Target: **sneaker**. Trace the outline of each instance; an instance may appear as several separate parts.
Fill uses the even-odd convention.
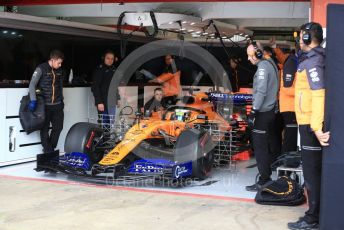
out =
[[[319,224],[316,222],[311,223],[307,223],[304,219],[305,218],[300,218],[299,220],[295,222],[291,222],[287,224],[288,228],[292,230],[318,230],[319,228]]]
[[[258,190],[258,186],[255,182],[255,184],[251,185],[245,187],[246,191],[253,192],[259,191]]]
[[[252,185],[248,186],[245,187],[246,190],[252,192],[256,192],[260,189],[261,189],[262,186],[268,182],[270,181],[262,182],[258,181],[258,182]]]

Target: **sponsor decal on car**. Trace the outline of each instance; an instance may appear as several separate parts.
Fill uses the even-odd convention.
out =
[[[77,169],[89,170],[90,168],[90,160],[88,155],[83,153],[75,152],[71,152],[73,153],[67,153],[60,157],[59,159],[59,163],[65,166],[68,166]]]
[[[172,173],[173,177],[177,179],[183,177],[191,176],[192,172],[192,163],[191,161],[186,163],[175,165],[172,169]]]
[[[253,98],[252,94],[235,94],[217,93],[209,93],[209,96],[210,100],[215,101],[228,101],[232,100],[234,104],[240,104],[252,102]]]
[[[167,160],[161,159],[148,159],[150,160],[145,159],[141,159],[132,163],[128,171],[129,173],[148,174],[163,174],[165,168],[172,168],[172,166],[173,162]]]

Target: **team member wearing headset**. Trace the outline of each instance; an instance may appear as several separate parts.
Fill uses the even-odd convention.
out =
[[[320,198],[322,157],[322,146],[328,146],[330,136],[329,132],[323,132],[324,110],[325,98],[324,75],[325,51],[320,45],[323,40],[323,32],[320,24],[311,22],[301,26],[300,39],[300,47],[305,53],[305,59],[299,64],[296,76],[295,89],[295,109],[297,121],[299,127],[301,146],[301,152],[303,172],[308,198],[309,207],[304,216],[297,221],[288,224],[288,228],[293,230],[304,229],[319,229]]]
[[[253,104],[252,111],[248,118],[249,125],[252,129],[253,146],[258,168],[260,175],[259,180],[255,184],[246,187],[246,190],[251,191],[257,191],[258,188],[271,180],[271,166],[273,154],[271,151],[271,139],[275,135],[271,135],[272,128],[275,118],[278,88],[279,88],[278,79],[278,69],[272,61],[264,60],[262,51],[254,44],[250,44],[247,49],[248,60],[254,65],[257,65],[258,68],[254,76],[253,83]]]

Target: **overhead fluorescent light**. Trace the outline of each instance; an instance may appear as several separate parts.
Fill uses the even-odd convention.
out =
[[[195,25],[195,23],[193,22],[191,23],[189,24],[191,25]]]

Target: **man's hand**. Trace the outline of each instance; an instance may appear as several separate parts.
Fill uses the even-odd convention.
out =
[[[271,48],[276,48],[277,47],[276,43],[276,39],[277,38],[273,37],[269,40],[269,44]]]
[[[98,104],[97,107],[98,111],[103,112],[104,112],[104,104]]]
[[[247,124],[248,122],[248,127],[251,129],[253,129],[255,121],[257,111],[253,110],[252,110],[250,114],[248,115]]]
[[[317,138],[322,146],[329,146],[329,143],[328,142],[330,137],[330,133],[329,131],[324,133],[323,131],[319,130],[320,131],[316,131],[314,132]]]
[[[36,100],[32,100],[32,102],[31,100],[28,106],[28,109],[32,112],[34,112],[36,110],[37,106],[37,101]]]

